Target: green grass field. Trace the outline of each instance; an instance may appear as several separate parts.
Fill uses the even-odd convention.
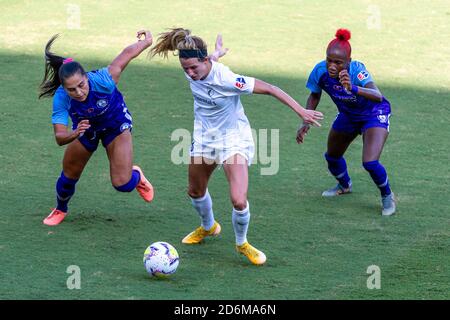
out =
[[[450,299],[450,223],[449,178],[450,66],[448,36],[450,9],[447,1],[394,1],[268,1],[194,1],[188,6],[185,1],[128,1],[125,6],[118,1],[97,3],[83,0],[74,1],[80,10],[79,30],[70,28],[76,20],[66,1],[0,1],[0,162],[0,299]],[[51,124],[51,99],[37,100],[37,88],[43,76],[43,47],[53,34],[62,33],[54,48],[55,52],[76,58],[89,70],[107,66],[124,47],[133,42],[136,30],[148,27],[155,35],[174,25],[189,28],[213,47],[216,33],[222,33],[230,53],[221,60],[235,72],[253,76],[278,85],[304,105],[308,94],[304,83],[314,65],[324,58],[325,49],[338,27],[346,27],[352,31],[353,59],[364,62],[380,89],[392,104],[391,132],[381,160],[388,170],[392,187],[398,198],[398,215],[388,218],[381,218],[379,193],[361,164],[361,138],[349,148],[346,158],[354,185],[354,194],[336,199],[322,199],[321,192],[335,183],[328,172],[323,157],[328,131],[337,111],[328,96],[323,98],[319,108],[325,116],[322,127],[311,130],[304,145],[296,145],[295,134],[299,121],[291,110],[268,96],[244,96],[243,103],[253,129],[280,129],[279,172],[275,175],[260,175],[261,164],[251,165],[249,196],[252,218],[248,236],[251,243],[266,252],[268,263],[261,267],[253,266],[235,252],[227,183],[222,170],[215,172],[209,187],[214,203],[216,218],[224,227],[221,236],[198,246],[181,245],[181,238],[198,225],[199,221],[187,195],[187,166],[172,164],[170,154],[176,143],[169,138],[177,128],[193,129],[192,97],[177,58],[147,60],[144,54],[129,65],[119,85],[134,119],[134,156],[156,188],[156,199],[150,204],[144,203],[136,193],[120,194],[112,188],[109,177],[109,166],[104,149],[100,147],[87,166],[70,205],[70,214],[62,225],[50,228],[41,223],[55,203],[55,182],[60,173],[64,148],[56,145]],[[154,241],[167,241],[177,248],[181,261],[177,273],[167,281],[148,278],[141,261],[145,248]],[[381,289],[368,290],[366,269],[375,264],[381,269]],[[70,264],[81,268],[81,290],[69,290],[66,285]]]

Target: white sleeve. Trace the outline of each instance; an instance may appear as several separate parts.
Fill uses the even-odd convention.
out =
[[[221,84],[224,90],[231,93],[238,95],[247,94],[252,94],[254,89],[255,83],[255,78],[241,75],[233,73],[227,66],[223,66],[220,71],[220,78]]]

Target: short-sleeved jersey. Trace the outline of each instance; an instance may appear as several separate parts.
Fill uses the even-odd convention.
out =
[[[236,74],[232,72],[229,68],[218,62],[211,61],[212,65],[210,72],[205,79],[194,81],[186,73],[186,76],[189,81],[194,100],[194,115],[195,119],[194,130],[194,138],[199,137],[203,138],[202,144],[220,143],[231,136],[239,135],[239,128],[249,124],[240,99],[240,95],[253,93],[255,82],[254,78]]]
[[[61,85],[56,91],[53,100],[53,105],[52,124],[62,124],[68,126],[68,122],[69,114],[72,121],[72,126],[74,130],[81,120],[88,119],[93,131],[102,130],[106,128],[113,128],[117,125],[115,119],[120,114],[126,113],[126,106],[122,95],[118,90],[115,83],[110,74],[107,67],[101,69],[89,72],[87,74],[89,85],[89,91],[88,96],[85,101],[81,102],[73,99],[69,96]]]
[[[315,66],[308,79],[306,86],[312,93],[319,93],[323,90],[328,94],[336,105],[339,111],[345,113],[351,118],[358,120],[363,120],[372,116],[382,114],[390,114],[390,104],[385,98],[380,102],[373,101],[359,95],[346,91],[337,78],[331,78],[328,73],[326,65],[326,61],[322,61]],[[363,63],[356,61],[351,61],[349,65],[348,71],[352,84],[363,87],[368,83],[373,81],[372,77],[365,67]]]

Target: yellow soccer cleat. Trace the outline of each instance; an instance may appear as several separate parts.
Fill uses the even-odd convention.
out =
[[[249,244],[248,242],[243,243],[245,244],[240,245],[236,245],[236,250],[240,253],[246,256],[251,262],[252,263],[256,265],[261,265],[265,263],[266,262],[266,258],[265,254]]]
[[[201,226],[196,229],[185,237],[182,241],[182,243],[187,244],[197,244],[201,242],[206,236],[216,236],[220,233],[221,229],[221,227],[219,223],[215,221],[211,229],[210,230],[206,230]]]

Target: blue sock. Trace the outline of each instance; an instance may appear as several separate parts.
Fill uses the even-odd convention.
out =
[[[115,189],[121,192],[129,192],[133,191],[136,187],[140,180],[140,174],[137,170],[133,170],[132,173],[131,179],[125,184],[121,186],[116,187],[115,185],[114,187]]]
[[[348,188],[350,183],[350,178],[347,171],[347,167],[345,159],[343,157],[337,158],[332,157],[325,153],[324,156],[328,164],[328,168],[332,175],[336,178],[340,185],[344,188]]]
[[[79,179],[71,179],[66,177],[62,171],[61,174],[57,181],[56,185],[57,205],[56,209],[67,213],[68,211],[68,203],[70,199],[75,192],[75,186],[78,180]]]
[[[380,190],[382,196],[385,196],[391,194],[391,191],[388,179],[387,173],[384,167],[380,164],[378,160],[374,161],[366,162],[363,162],[363,166],[369,173],[373,180]]]

